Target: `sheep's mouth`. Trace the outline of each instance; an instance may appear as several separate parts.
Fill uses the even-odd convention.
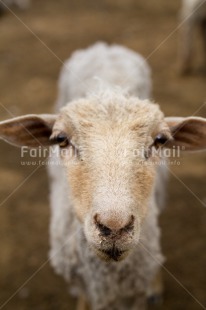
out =
[[[114,246],[108,249],[96,249],[97,255],[102,259],[106,261],[113,261],[117,262],[122,260],[127,256],[128,252],[128,250],[120,250],[118,247]]]
[[[111,247],[113,248],[107,250],[103,250],[104,254],[108,256],[111,259],[115,261],[117,261],[121,260],[121,258],[125,252],[126,251],[122,251],[118,249],[118,248],[114,246],[115,247]]]

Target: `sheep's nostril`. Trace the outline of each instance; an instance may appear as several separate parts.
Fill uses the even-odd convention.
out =
[[[133,215],[132,214],[130,221],[125,227],[121,229],[121,231],[130,232],[134,230],[134,219],[135,219]]]
[[[98,215],[95,215],[94,219],[96,227],[97,227],[100,232],[102,236],[106,237],[110,235],[112,232],[112,230],[106,226],[99,222],[98,217]]]
[[[110,235],[112,233],[111,229],[99,223],[97,223],[97,226],[101,234],[106,237]]]

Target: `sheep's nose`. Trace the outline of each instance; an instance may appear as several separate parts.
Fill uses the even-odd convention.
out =
[[[132,214],[129,218],[129,220],[118,220],[118,218],[108,218],[108,219],[103,221],[99,215],[100,214],[96,214],[94,217],[95,224],[102,236],[107,237],[113,234],[121,233],[125,232],[128,233],[134,230],[134,217]]]

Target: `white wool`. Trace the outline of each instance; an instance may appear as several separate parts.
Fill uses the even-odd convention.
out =
[[[143,57],[136,53],[124,47],[117,45],[113,45],[109,46],[104,43],[96,43],[96,44],[84,50],[77,51],[73,53],[70,59],[65,62],[60,76],[59,85],[59,95],[57,103],[57,107],[58,109],[63,106],[68,102],[74,99],[85,97],[92,93],[99,93],[103,90],[112,88],[112,92],[115,89],[121,89],[121,92],[127,93],[130,95],[136,96],[142,99],[146,99],[150,97],[151,91],[151,86],[150,69]]]

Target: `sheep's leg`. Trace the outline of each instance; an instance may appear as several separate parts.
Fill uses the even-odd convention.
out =
[[[180,44],[179,42],[180,48],[181,72],[182,74],[186,74],[190,73],[191,69],[192,60],[193,50],[193,32],[194,24],[192,20],[189,20],[185,22],[181,29],[180,38]]]
[[[161,269],[160,269],[157,274],[153,280],[149,289],[147,293],[148,302],[152,304],[154,304],[161,303],[162,301],[163,289],[164,291],[163,286],[162,273]]]
[[[86,300],[82,295],[80,298],[79,296],[77,303],[77,308],[75,309],[80,310],[88,310],[90,309],[88,304]]]

